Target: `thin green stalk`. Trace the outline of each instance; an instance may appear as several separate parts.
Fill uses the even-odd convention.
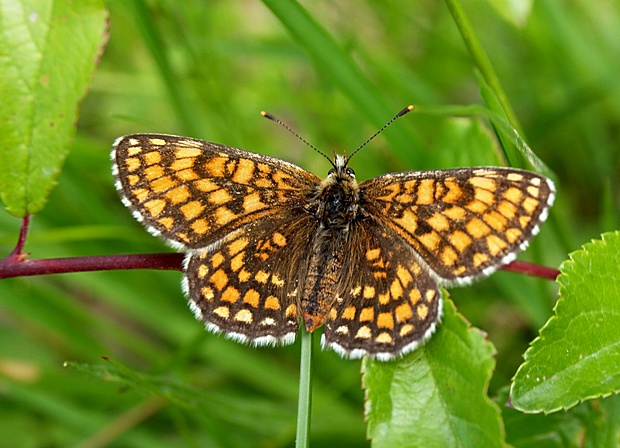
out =
[[[295,448],[307,448],[309,445],[309,438],[311,422],[312,381],[312,358],[314,338],[314,333],[308,333],[302,324],[301,338],[300,384],[299,389],[297,422],[296,441]]]
[[[470,54],[486,82],[494,92],[498,99],[505,113],[508,120],[513,127],[518,130],[519,134],[524,135],[517,117],[512,108],[502,87],[499,79],[488,56],[477,37],[459,1],[460,0],[445,0],[447,6],[452,15],[467,48]]]

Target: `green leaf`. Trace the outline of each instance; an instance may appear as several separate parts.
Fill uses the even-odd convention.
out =
[[[47,0],[0,0],[0,124],[0,197],[10,213],[18,217],[39,212],[44,205],[68,153],[70,142],[74,134],[79,101],[85,93],[105,41],[107,13],[101,0],[82,0],[75,2]]]
[[[443,321],[437,332],[426,345],[397,362],[382,362],[365,360],[363,364],[363,380],[366,391],[366,408],[369,435],[375,447],[387,447],[504,446],[504,433],[499,410],[486,395],[488,385],[494,366],[494,347],[486,341],[480,331],[471,327],[455,310],[453,303],[445,299]]]
[[[560,285],[560,298],[555,307],[555,314],[540,331],[540,335],[525,353],[525,361],[515,375],[511,389],[511,402],[514,407],[526,412],[551,412],[561,409],[567,409],[584,400],[616,393],[620,390],[620,307],[620,232],[603,234],[602,240],[595,240],[570,255],[570,260],[563,263],[558,281]]]

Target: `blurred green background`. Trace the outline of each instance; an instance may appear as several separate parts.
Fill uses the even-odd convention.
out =
[[[239,1],[112,1],[106,2],[110,12],[110,39],[81,110],[74,146],[45,210],[33,218],[26,251],[39,258],[170,251],[144,231],[118,199],[110,172],[109,151],[114,138],[128,133],[153,132],[187,135],[282,158],[323,176],[330,167],[326,161],[278,126],[260,117],[261,109],[273,113],[326,153],[352,151],[401,108],[413,103],[419,110],[398,121],[352,160],[358,180],[388,172],[503,163],[487,121],[475,116],[453,117],[446,106],[481,104],[474,66],[445,3],[433,1],[303,2],[311,23],[325,30],[327,41],[305,19],[283,18],[271,2]],[[205,332],[190,312],[180,287],[181,272],[132,271],[85,273],[13,279],[0,282],[0,445],[13,447],[110,446],[290,446],[294,441],[298,375],[299,344],[283,348],[249,348]],[[556,175],[558,198],[549,221],[523,259],[555,267],[580,245],[603,232],[619,228],[620,44],[620,4],[616,1],[539,1],[519,24],[506,19],[488,1],[468,0],[462,4],[494,67],[521,124],[526,142]],[[484,331],[497,348],[497,368],[490,389],[491,395],[510,382],[528,344],[551,314],[557,290],[553,283],[502,271],[475,285],[450,292],[461,314]],[[316,344],[312,446],[365,446],[360,361],[347,361],[330,352],[321,352]],[[107,368],[103,355],[161,382],[162,387],[187,398],[177,404],[144,393],[144,388],[128,388],[62,365],[66,360]],[[0,215],[0,256],[9,255],[17,239],[20,221],[1,210]],[[359,76],[348,83],[340,70],[344,63],[357,65]],[[334,43],[341,52],[323,51]]]

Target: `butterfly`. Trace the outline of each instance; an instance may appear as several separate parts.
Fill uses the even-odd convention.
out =
[[[211,330],[238,341],[260,345],[293,343],[301,322],[310,333],[323,326],[322,344],[351,359],[366,356],[386,361],[399,357],[415,349],[433,333],[441,317],[442,299],[440,287],[462,285],[486,276],[513,259],[524,249],[546,218],[555,196],[553,181],[532,172],[513,168],[483,167],[389,173],[359,183],[349,164],[351,157],[336,155],[325,180],[298,166],[273,157],[187,137],[156,134],[133,134],[116,139],[112,153],[113,173],[122,201],[149,232],[186,253],[182,285],[194,314]],[[409,112],[409,107],[394,118]]]

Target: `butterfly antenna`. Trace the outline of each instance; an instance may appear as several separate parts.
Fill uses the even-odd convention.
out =
[[[347,163],[352,157],[354,155],[371,141],[378,135],[382,132],[395,121],[399,118],[414,110],[414,106],[409,105],[398,113],[376,132],[357,148],[347,157]]]
[[[261,111],[261,115],[266,118],[277,123],[287,130],[301,141],[318,153],[327,159],[334,168],[336,168],[334,162],[325,154],[305,139],[296,132],[285,123],[276,117],[265,111]]]

